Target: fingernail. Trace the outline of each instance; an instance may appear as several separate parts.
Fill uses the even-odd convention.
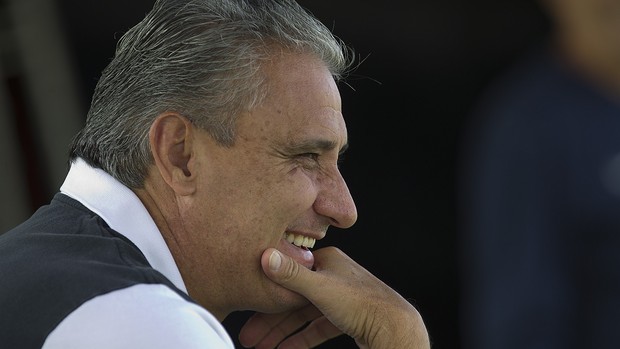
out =
[[[269,268],[273,271],[277,271],[280,267],[282,262],[282,258],[279,252],[274,250],[271,254],[269,258]]]

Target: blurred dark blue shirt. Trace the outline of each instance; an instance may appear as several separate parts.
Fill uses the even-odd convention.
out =
[[[461,323],[464,349],[556,348],[618,348],[620,344],[620,103],[566,67],[547,47],[539,47],[488,88],[470,122],[464,139],[460,178],[461,239],[462,295]]]

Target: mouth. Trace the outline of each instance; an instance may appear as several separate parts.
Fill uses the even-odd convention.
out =
[[[279,247],[280,251],[287,255],[308,269],[312,269],[314,265],[314,257],[310,249],[313,248],[316,242],[316,238],[289,232],[285,232],[280,242]]]
[[[284,235],[284,239],[290,243],[298,247],[306,249],[310,249],[313,248],[316,242],[316,239],[311,237],[305,236],[299,234],[295,234],[290,232],[286,232]]]

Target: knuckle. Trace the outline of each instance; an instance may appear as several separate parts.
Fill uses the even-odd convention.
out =
[[[286,283],[292,282],[293,281],[297,279],[300,272],[300,268],[299,264],[289,260],[284,266],[283,271],[283,272],[280,277],[281,282]]]

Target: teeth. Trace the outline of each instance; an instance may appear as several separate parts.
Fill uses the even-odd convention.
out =
[[[315,244],[316,240],[316,239],[310,237],[299,235],[298,235],[291,233],[285,233],[285,238],[288,242],[293,244],[299,247],[313,248]]]

